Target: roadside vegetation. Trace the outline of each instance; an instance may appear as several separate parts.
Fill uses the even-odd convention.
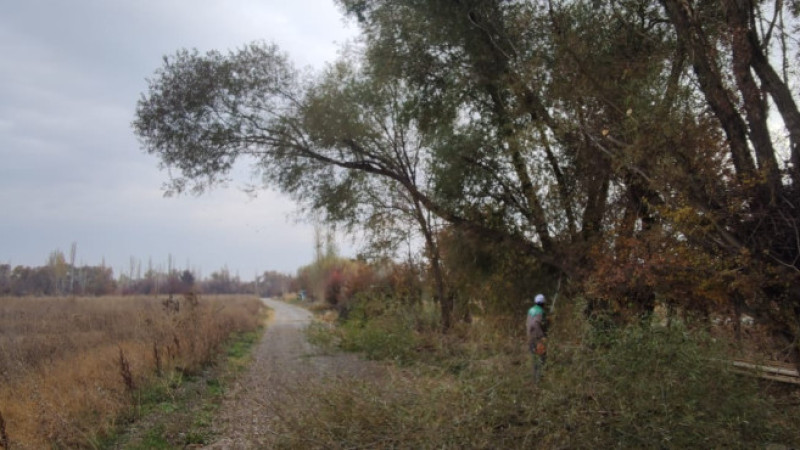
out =
[[[214,441],[214,420],[229,385],[250,363],[251,350],[261,337],[264,327],[251,331],[234,333],[224,345],[224,352],[199,373],[193,375],[179,374],[158,379],[140,393],[132,422],[124,424],[100,443],[99,448],[152,449],[169,449],[205,445]]]
[[[800,445],[796,419],[800,414],[800,389],[734,373],[718,361],[730,357],[729,346],[699,322],[679,320],[667,326],[657,320],[623,327],[604,327],[586,320],[580,308],[565,307],[552,317],[549,356],[545,375],[538,385],[532,382],[530,357],[524,343],[524,321],[514,317],[475,317],[472,324],[461,324],[444,337],[436,327],[436,308],[425,303],[412,306],[393,303],[384,298],[359,301],[336,327],[321,320],[309,329],[309,338],[319,346],[356,351],[390,365],[388,378],[377,380],[339,379],[315,386],[282,413],[288,431],[280,438],[284,447],[364,448],[377,447],[425,448],[762,448],[770,443],[784,449]]]
[[[332,249],[301,270],[300,285],[321,296],[306,304],[319,318],[308,328],[308,339],[328,352],[350,351],[387,365],[386,377],[359,379],[335,377],[306,386],[280,405],[281,433],[277,442],[284,448],[761,448],[773,443],[776,449],[800,446],[796,417],[800,417],[800,387],[736,373],[727,361],[743,357],[756,362],[773,360],[777,347],[764,328],[748,322],[735,326],[723,315],[708,316],[686,309],[670,310],[664,302],[657,302],[651,315],[635,315],[593,310],[583,297],[549,299],[548,363],[541,383],[534,384],[524,328],[526,310],[532,301],[531,286],[514,276],[517,271],[536,281],[536,270],[509,262],[505,283],[489,281],[478,272],[449,274],[462,280],[459,285],[462,295],[482,296],[485,303],[473,302],[466,318],[442,334],[439,308],[433,300],[431,283],[410,264],[367,264],[337,257]],[[479,260],[484,264],[495,263],[490,253]],[[460,253],[447,246],[450,259]],[[469,266],[450,264],[464,271]]]
[[[201,379],[204,392],[211,393],[219,388],[219,379],[202,376],[228,345],[254,341],[254,333],[264,324],[264,306],[256,297],[238,296],[200,296],[187,294],[162,298],[144,297],[43,298],[0,298],[0,412],[8,448],[62,448],[99,447],[107,444],[117,433],[156,410],[177,409],[174,402],[191,389],[188,385]],[[199,436],[183,435],[184,445],[199,440]],[[197,430],[201,435],[203,428],[199,423]]]

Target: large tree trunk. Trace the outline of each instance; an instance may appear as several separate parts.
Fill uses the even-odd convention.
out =
[[[755,179],[755,164],[749,152],[747,137],[747,126],[738,112],[733,100],[734,96],[725,88],[720,69],[712,56],[711,44],[694,18],[695,16],[688,2],[680,0],[661,0],[679,39],[691,55],[693,68],[701,88],[709,105],[720,123],[727,137],[730,148],[732,162],[740,179]]]
[[[736,1],[726,0],[726,6],[729,26],[732,37],[732,61],[733,71],[737,86],[742,95],[750,133],[750,138],[756,154],[760,169],[765,176],[766,185],[769,192],[769,197],[761,200],[773,204],[781,188],[780,175],[778,165],[767,124],[767,111],[765,102],[750,70],[753,58],[754,50],[748,36],[750,17],[751,12],[737,5]]]
[[[800,112],[795,102],[791,91],[772,66],[761,48],[756,31],[750,28],[746,36],[750,42],[749,48],[752,52],[751,65],[763,84],[763,89],[767,91],[772,98],[780,114],[789,133],[790,143],[790,158],[792,165],[791,174],[794,186],[800,186]]]
[[[431,258],[432,269],[436,290],[436,296],[440,304],[442,331],[446,333],[451,328],[453,319],[454,300],[452,295],[448,295],[440,260],[438,254],[438,248],[435,248],[436,256]]]
[[[453,320],[454,300],[452,295],[448,295],[440,256],[439,247],[429,220],[427,218],[420,202],[415,200],[414,202],[415,210],[415,215],[425,238],[426,250],[431,266],[431,272],[434,280],[435,290],[435,296],[440,305],[442,331],[446,333],[451,328]]]

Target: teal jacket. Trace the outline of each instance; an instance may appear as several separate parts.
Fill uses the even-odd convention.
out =
[[[526,322],[526,328],[528,339],[530,344],[534,344],[541,338],[545,337],[544,322],[545,309],[540,305],[535,305],[529,309]]]
[[[528,316],[544,315],[544,308],[540,305],[537,304],[532,307],[528,310]]]

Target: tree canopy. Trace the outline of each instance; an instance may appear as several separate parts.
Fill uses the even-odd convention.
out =
[[[492,0],[341,0],[342,7],[362,28],[363,44],[318,75],[303,77],[276,46],[256,43],[225,54],[182,50],[164,60],[138,105],[134,127],[146,152],[157,155],[170,174],[170,191],[201,191],[224,178],[237,158],[250,155],[267,184],[283,190],[332,221],[371,230],[370,237],[392,241],[385,230],[412,231],[424,237],[432,270],[439,271],[438,293],[445,325],[450,321],[452,301],[440,240],[444,236],[466,236],[484,251],[514,248],[515,258],[525,254],[543,274],[568,280],[568,286],[590,298],[626,305],[630,311],[649,310],[656,300],[695,309],[748,311],[789,339],[797,352],[800,333],[800,119],[793,90],[797,47],[791,37],[797,25],[797,2],[587,0],[513,1]]]

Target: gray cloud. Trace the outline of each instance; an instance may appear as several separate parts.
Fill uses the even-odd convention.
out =
[[[202,197],[163,198],[161,187],[168,174],[157,169],[157,160],[142,153],[130,127],[136,102],[147,86],[146,80],[161,63],[162,56],[183,48],[230,50],[257,39],[277,43],[301,66],[319,67],[335,58],[338,45],[353,37],[355,28],[346,26],[331,0],[289,2],[260,0],[147,0],[143,1],[75,0],[67,2],[29,0],[0,3],[0,121],[0,204],[4,205],[0,227],[0,262],[29,265],[42,264],[50,251],[78,242],[78,260],[88,264],[99,264],[102,258],[117,271],[129,264],[130,257],[164,263],[169,253],[182,265],[187,263],[208,273],[226,264],[245,279],[262,270],[292,271],[311,259],[311,229],[290,219],[294,205],[275,193],[264,193],[254,200],[234,187],[248,180],[240,178],[231,189],[215,191]]]

